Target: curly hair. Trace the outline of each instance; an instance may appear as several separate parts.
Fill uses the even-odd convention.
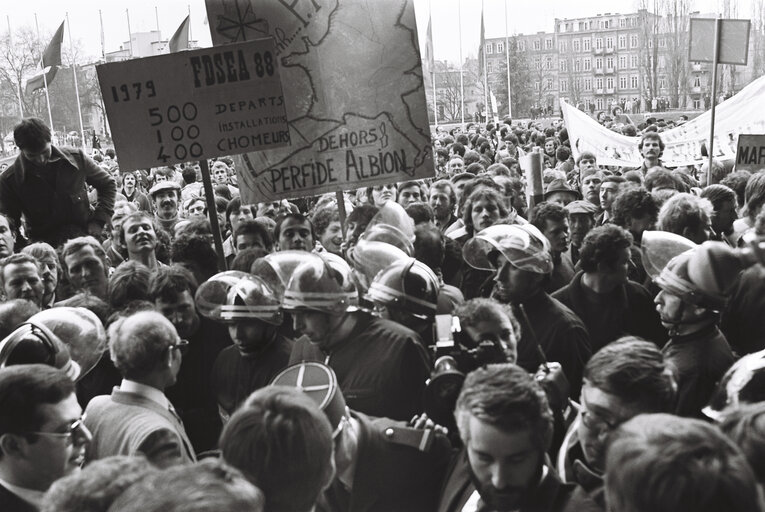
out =
[[[683,235],[685,229],[687,229],[694,233],[704,228],[710,224],[713,213],[713,207],[709,200],[686,193],[679,193],[668,199],[661,208],[658,217],[657,227],[661,230]]]
[[[739,205],[745,205],[745,191],[747,183],[752,174],[749,171],[741,170],[732,172],[722,179],[719,184],[727,186],[735,191]]]
[[[481,200],[485,200],[493,202],[496,206],[499,213],[499,218],[503,218],[507,217],[509,213],[499,192],[492,188],[482,187],[473,191],[465,202],[463,210],[463,222],[466,230],[472,237],[473,231],[472,208],[475,203]]]
[[[340,220],[339,211],[337,207],[333,203],[333,205],[323,207],[315,212],[311,218],[311,222],[315,233],[317,237],[321,237],[331,223]]]
[[[652,222],[656,221],[659,209],[655,199],[648,191],[642,188],[631,188],[621,192],[615,199],[612,208],[612,223],[626,228],[630,220],[649,216]]]
[[[588,273],[596,271],[600,263],[612,268],[619,258],[620,252],[632,245],[633,241],[632,235],[625,229],[619,226],[613,225],[604,225],[593,229],[585,236],[580,251],[580,264],[583,271]]]

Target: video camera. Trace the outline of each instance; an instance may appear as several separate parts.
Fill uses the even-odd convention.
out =
[[[467,332],[463,331],[458,318],[450,315],[437,315],[434,327],[435,335],[434,359],[435,364],[425,388],[424,409],[428,416],[437,423],[451,429],[455,426],[453,412],[466,375],[479,367],[490,364],[510,362],[507,352],[507,348],[499,338],[490,334],[474,341]],[[535,380],[540,383],[546,394],[552,410],[555,414],[568,408],[568,398],[570,394],[570,386],[559,362],[547,362],[543,351],[536,341],[536,335],[529,326],[528,333],[535,341],[542,363],[534,374]]]

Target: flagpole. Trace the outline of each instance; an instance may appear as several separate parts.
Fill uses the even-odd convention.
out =
[[[432,82],[433,90],[433,101],[434,119],[435,127],[438,128],[437,96],[436,93],[436,81],[435,63],[434,50],[432,40],[432,2],[433,1],[429,0],[429,24],[428,22],[429,33],[425,35],[431,39],[425,44],[430,44],[432,56],[428,56],[433,62],[431,69]]]
[[[132,31],[130,27],[130,24],[129,11],[126,7],[126,15],[128,27],[129,34],[129,38],[130,56],[132,59],[133,55],[132,36]]]
[[[101,41],[102,59],[106,60],[105,59],[105,42],[103,26],[102,12],[99,8],[100,29]]]
[[[483,58],[484,90],[484,104],[486,112],[486,121],[488,124],[489,116],[489,111],[490,107],[488,103],[488,89],[487,76],[486,53],[484,31],[484,0],[482,0],[481,21],[481,45]]]
[[[86,150],[85,144],[86,138],[85,140],[84,126],[82,117],[81,104],[79,96],[79,91],[76,70],[76,63],[74,49],[71,34],[72,33],[69,19],[67,11],[66,16],[66,20],[68,29],[68,33],[70,45],[70,50],[72,57],[72,62],[73,74],[75,89],[81,136],[81,142],[83,150]]]
[[[507,82],[508,106],[508,117],[512,119],[512,112],[511,93],[510,80],[509,57],[509,50],[508,27],[508,21],[507,0],[505,0],[505,46],[506,60]]]
[[[158,15],[158,9],[156,5],[155,6],[155,14],[156,26],[158,34],[160,33],[160,29]]]
[[[461,119],[461,123],[464,127],[464,91],[463,68],[462,43],[461,16],[461,0],[458,0],[458,12],[459,34],[459,40],[460,72],[460,89]]]
[[[16,80],[17,93],[19,105],[20,113],[20,119],[24,117],[22,97],[20,82]],[[9,39],[10,47],[13,48],[12,38],[12,34],[9,15],[7,18],[7,22],[9,33]]]
[[[188,39],[188,43],[187,47],[191,49],[190,43],[192,40],[192,30],[190,20],[190,16],[191,12],[190,8],[190,4],[187,4],[187,8],[189,19]]]
[[[40,40],[40,35],[37,14],[34,14],[35,20],[38,39],[37,45],[38,47],[38,52],[40,55],[40,62],[42,69],[45,93],[47,106],[49,115],[49,119],[50,127],[51,131],[55,132],[53,125],[51,108],[49,96],[47,80],[47,76],[44,65],[42,53],[39,48]]]

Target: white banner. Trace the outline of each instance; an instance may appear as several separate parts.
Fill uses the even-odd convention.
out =
[[[639,137],[628,137],[609,130],[587,115],[561,99],[561,104],[572,150],[575,160],[585,150],[595,154],[599,165],[638,167],[642,165],[643,159],[638,150]],[[750,84],[737,94],[716,107],[714,150],[715,159],[732,160],[736,155],[738,134],[765,134],[765,77],[761,77]],[[672,167],[704,163],[707,159],[701,155],[701,145],[708,141],[712,111],[707,111],[695,119],[675,128],[659,133],[666,146],[661,159],[665,166]]]

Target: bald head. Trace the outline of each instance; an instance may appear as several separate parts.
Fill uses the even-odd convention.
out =
[[[132,380],[142,380],[151,375],[168,367],[168,356],[171,346],[176,344],[178,336],[172,323],[159,313],[154,311],[142,311],[118,320],[109,328],[109,346],[111,359],[124,378]]]

